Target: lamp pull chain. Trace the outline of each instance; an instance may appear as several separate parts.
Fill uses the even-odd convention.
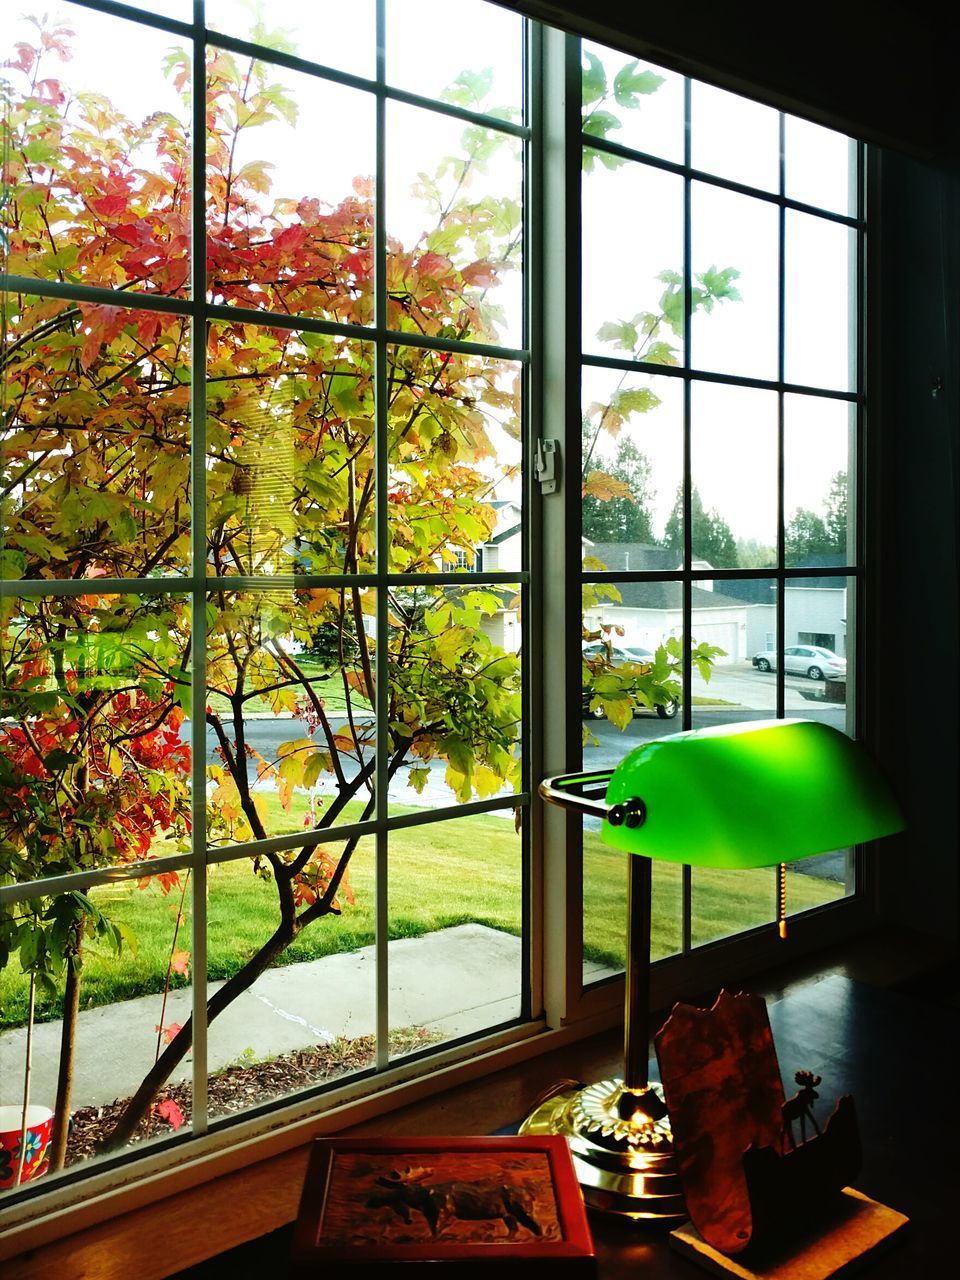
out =
[[[786,864],[781,862],[777,867],[777,921],[780,939],[787,938],[786,905]]]

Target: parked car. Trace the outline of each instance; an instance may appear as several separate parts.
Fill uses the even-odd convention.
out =
[[[651,666],[656,662],[654,652],[640,646],[627,646],[599,641],[594,641],[583,646],[582,655],[585,661],[593,662],[602,657],[613,667],[628,664]],[[634,701],[633,714],[656,713],[660,718],[671,719],[677,715],[679,708],[679,701],[674,697],[670,702],[651,709],[638,701]],[[584,685],[582,693],[582,713],[596,719],[606,718],[602,706],[591,710],[590,703],[595,693],[590,685]]]
[[[803,675],[815,680],[845,678],[846,672],[846,659],[823,647],[810,645],[794,645],[784,649],[784,669],[786,673]],[[752,665],[762,672],[776,670],[777,654],[773,650],[756,654],[752,659]]]

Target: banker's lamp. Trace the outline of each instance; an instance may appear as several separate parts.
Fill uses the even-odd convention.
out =
[[[602,819],[601,840],[629,855],[627,960],[626,964],[624,1077],[555,1092],[540,1103],[522,1125],[521,1132],[566,1134],[585,1198],[592,1207],[636,1219],[671,1221],[685,1217],[665,1104],[648,1074],[651,877],[652,858],[699,867],[738,869],[780,865],[778,914],[783,925],[783,863],[869,841],[903,828],[901,810],[872,760],[855,741],[826,724],[796,718],[739,723],[678,733],[651,740],[629,753],[613,771],[558,775],[543,781],[539,791],[550,802]]]

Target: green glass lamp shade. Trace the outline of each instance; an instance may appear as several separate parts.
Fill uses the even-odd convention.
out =
[[[606,789],[607,814],[602,825],[602,840],[613,847],[655,859],[715,868],[748,868],[772,865],[868,841],[904,828],[902,811],[872,760],[859,745],[843,733],[823,723],[796,719],[746,722],[678,733],[645,743],[627,755],[614,770]]]

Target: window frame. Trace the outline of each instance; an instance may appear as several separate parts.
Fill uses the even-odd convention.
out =
[[[41,1183],[25,1187],[0,1205],[0,1223],[19,1228],[42,1212],[80,1211],[93,1194],[109,1200],[109,1211],[301,1144],[311,1136],[391,1109],[409,1098],[470,1079],[616,1023],[622,1006],[622,977],[586,986],[582,976],[582,840],[575,820],[535,799],[535,779],[571,767],[580,755],[580,530],[578,485],[580,436],[579,188],[581,159],[579,40],[528,21],[528,120],[513,131],[526,142],[525,187],[528,209],[525,238],[528,279],[525,348],[488,347],[483,353],[524,362],[527,461],[533,458],[536,441],[561,434],[565,467],[559,494],[541,495],[530,465],[523,467],[527,527],[523,571],[445,573],[444,582],[522,582],[524,587],[526,668],[552,672],[566,697],[547,697],[542,682],[525,679],[524,698],[528,734],[521,794],[475,807],[477,811],[525,805],[525,918],[528,940],[524,1010],[518,1023],[390,1065],[381,1057],[378,1072],[361,1072],[337,1085],[306,1091],[206,1129],[202,1102],[190,1141],[157,1142],[64,1175],[49,1190]],[[765,927],[692,949],[687,921],[684,952],[655,965],[652,1007],[662,1007],[683,990],[704,989],[716,977],[725,982],[846,935],[870,917],[864,878],[859,873],[852,897],[794,919],[786,946]],[[191,254],[191,300],[138,297],[130,306],[190,316],[196,341],[207,317],[226,316],[263,324],[267,315],[207,302],[202,253]],[[184,23],[106,0],[73,0],[81,6],[193,40],[193,76],[203,75],[202,5],[195,0],[194,22]],[[690,567],[689,530],[683,571],[685,630],[689,633],[691,587],[700,579],[775,577],[778,584],[804,574],[784,567],[781,463],[776,570],[697,570]],[[838,397],[858,405],[857,472],[862,472],[864,409],[864,282],[863,147],[859,166],[858,365],[862,389]],[[191,585],[196,638],[205,635],[206,576],[173,579],[117,580],[119,590],[167,591]],[[111,291],[5,277],[7,287],[45,296],[108,303]],[[209,856],[198,822],[191,857],[165,860],[163,866],[192,868],[197,898],[203,899]],[[217,37],[216,43],[296,71],[319,65],[244,41]],[[429,100],[383,87],[381,46],[377,83],[323,70],[334,80],[371,89],[382,113],[387,97],[426,106]],[[203,508],[203,432],[195,440],[191,481],[196,505]],[[386,832],[394,826],[386,816],[362,826],[377,839],[380,873],[386,869]],[[194,914],[194,968],[205,970],[205,918],[202,909]],[[384,347],[411,335],[389,333],[380,321],[354,335]],[[202,1097],[206,1080],[206,1046],[198,1035],[194,1053],[195,1098]],[[783,381],[782,286],[779,378],[768,386],[779,393],[781,442],[784,394],[798,389]],[[287,327],[325,333],[345,327],[294,316]],[[204,378],[194,379],[193,421],[205,421]],[[205,520],[194,525],[194,564],[205,563]],[[855,580],[859,606],[865,569],[861,561],[832,575]],[[202,246],[206,232],[201,201],[194,202],[193,244]],[[203,795],[205,761],[199,751],[194,761],[194,795]],[[784,210],[809,208],[782,195],[781,173],[780,207],[781,281]],[[70,883],[80,888],[109,879],[108,872],[72,876]],[[783,590],[777,592],[777,647],[784,647]],[[689,392],[685,420],[685,486],[689,498]],[[56,594],[73,590],[17,583],[18,592]],[[203,681],[196,679],[192,715],[203,719]],[[863,521],[863,489],[854,487],[858,544]],[[194,136],[203,136],[203,98],[194,104]],[[423,823],[452,819],[464,808],[438,810]],[[195,984],[195,1018],[205,1006],[205,984]],[[777,677],[777,714],[783,716],[783,663]],[[755,380],[715,375],[706,380],[751,385]],[[381,193],[377,223],[381,251],[385,234]],[[677,375],[687,388],[698,374],[685,366]],[[195,191],[204,190],[203,163],[192,175]],[[692,176],[688,136],[684,180],[688,191]],[[386,1012],[382,1005],[380,1043],[386,1045]],[[708,180],[737,191],[742,185],[706,176]],[[380,907],[379,933],[386,938],[385,907]],[[367,585],[375,587],[391,578],[378,572]],[[237,844],[228,856],[240,858],[251,851]],[[690,685],[689,654],[683,668],[684,688]],[[689,219],[685,251],[689,298]],[[450,109],[449,114],[477,122],[473,114]],[[384,167],[381,119],[378,172]],[[855,630],[858,653],[866,642],[859,627]],[[675,171],[678,167],[650,156],[650,162]]]

